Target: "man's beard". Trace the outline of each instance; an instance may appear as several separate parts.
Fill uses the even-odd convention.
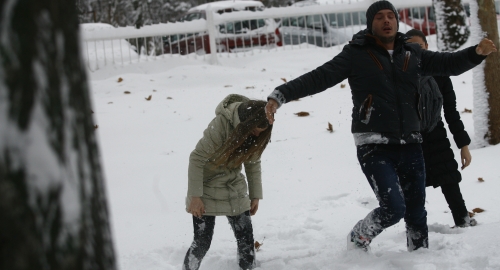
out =
[[[371,31],[373,35],[377,37],[383,44],[389,44],[394,42],[397,34],[396,32],[393,36],[387,37],[383,36],[379,34],[373,29]]]
[[[378,36],[379,39],[382,43],[387,44],[394,42],[395,40],[396,35],[388,37],[386,37]]]

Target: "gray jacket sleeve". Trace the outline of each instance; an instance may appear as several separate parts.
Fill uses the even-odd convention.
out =
[[[252,199],[263,199],[262,179],[261,176],[261,162],[260,158],[257,160],[253,161],[251,160],[244,163],[245,172],[247,177],[249,192],[249,198]]]
[[[217,117],[213,119],[203,133],[203,138],[200,139],[195,148],[190,154],[188,172],[188,196],[202,197],[203,193],[204,167],[209,158],[223,143],[226,135],[221,133],[226,129],[221,127],[228,124],[227,120],[219,114]]]

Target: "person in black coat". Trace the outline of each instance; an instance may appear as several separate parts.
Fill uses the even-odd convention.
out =
[[[458,164],[455,159],[447,133],[442,120],[440,120],[431,132],[423,133],[423,141],[422,146],[426,170],[426,186],[440,187],[452,213],[455,226],[460,227],[474,226],[478,223],[470,217],[460,190],[459,183],[462,179],[461,174],[458,169]],[[461,149],[461,156],[462,170],[466,168],[471,162],[471,156],[468,146],[471,140],[465,129],[459,113],[456,108],[456,97],[451,80],[446,76],[433,76],[443,97],[443,105],[444,115],[450,131],[458,148]],[[411,38],[406,42],[417,43],[424,49],[428,49],[428,44],[425,36],[420,30],[412,29],[405,34]]]

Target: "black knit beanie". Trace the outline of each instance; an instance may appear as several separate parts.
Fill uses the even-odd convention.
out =
[[[388,9],[393,11],[396,17],[396,20],[399,22],[398,12],[397,11],[393,5],[388,1],[382,0],[383,1],[378,1],[373,3],[368,9],[366,13],[367,25],[368,30],[372,31],[372,24],[375,16],[379,11],[384,9]],[[398,25],[398,31],[399,29],[399,23]]]

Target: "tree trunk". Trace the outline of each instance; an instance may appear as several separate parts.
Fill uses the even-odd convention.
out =
[[[498,52],[491,54],[486,58],[482,72],[484,73],[484,87],[485,95],[479,94],[474,96],[474,117],[476,133],[476,138],[485,140],[487,144],[495,145],[500,143],[500,75],[500,56]],[[471,18],[473,12],[477,10],[478,25],[478,35],[482,35],[492,40],[496,47],[500,49],[499,38],[496,14],[494,0],[477,0],[477,2],[471,2]],[[485,107],[480,111],[476,110],[476,103],[478,108]],[[480,127],[482,121],[485,127]],[[476,116],[476,113],[483,114]]]
[[[116,269],[105,193],[103,173],[101,169],[90,102],[89,89],[80,50],[78,22],[75,2],[64,0],[12,0],[0,2],[0,57],[1,61],[0,68],[0,269]]]
[[[485,67],[485,84],[488,95],[489,95],[488,102],[490,110],[488,118],[489,132],[485,136],[489,143],[493,145],[500,143],[500,79],[499,75],[500,73],[500,57],[499,53],[494,53],[486,58]],[[493,0],[478,0],[479,8],[478,15],[482,29],[487,33],[488,38],[494,41],[496,47],[500,49],[499,42],[499,38],[497,21],[495,8],[495,4]]]
[[[468,39],[470,32],[467,25],[467,17],[463,6],[460,0],[433,0],[433,4],[435,12],[436,21],[437,46],[439,51],[454,51],[464,44]]]

